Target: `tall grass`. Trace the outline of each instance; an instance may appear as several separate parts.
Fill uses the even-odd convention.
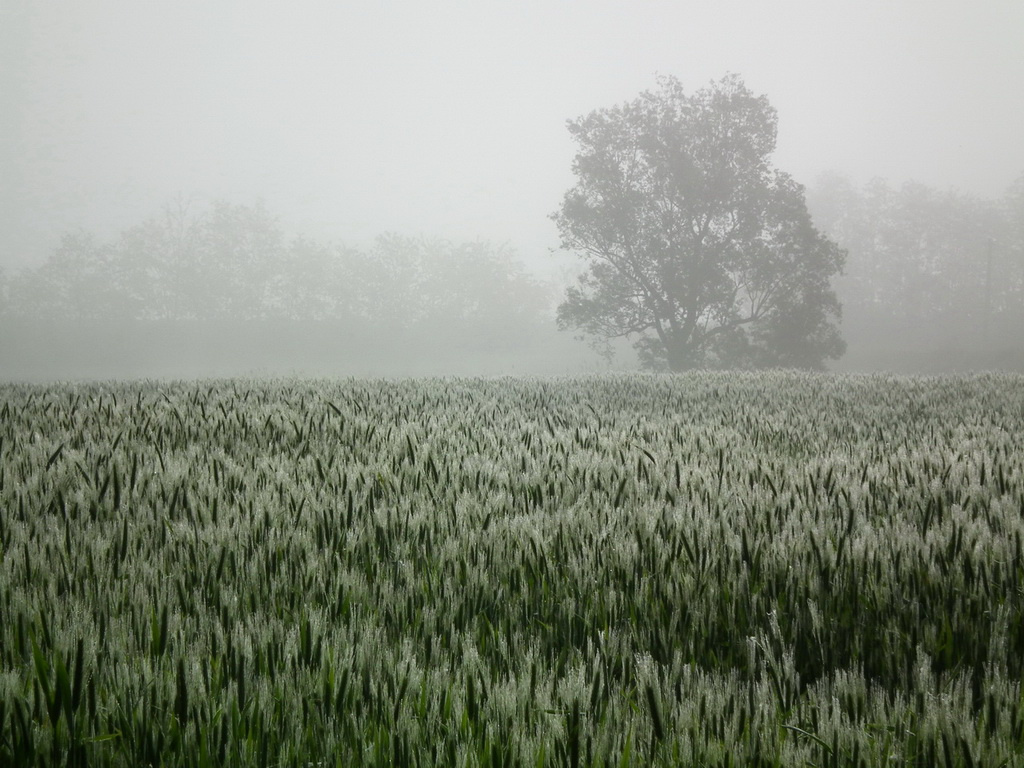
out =
[[[462,766],[1010,766],[1024,755],[1021,679],[1024,662],[1024,379],[997,375],[925,379],[781,374],[626,376],[556,380],[302,381],[0,386],[0,764],[27,766],[379,765]]]

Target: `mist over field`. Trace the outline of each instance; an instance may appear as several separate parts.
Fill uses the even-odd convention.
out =
[[[867,2],[837,8],[812,2],[752,3],[593,2],[301,4],[181,2],[162,7],[103,0],[60,6],[29,0],[8,0],[0,24],[0,378],[17,380],[303,374],[310,375],[566,374],[607,370],[782,367],[929,372],[1024,368],[1024,80],[1019,38],[1024,7],[1012,0],[966,3]],[[791,179],[794,217],[805,204],[814,226],[838,251],[801,279],[810,240],[779,242],[779,254],[795,254],[792,270],[756,276],[756,265],[721,262],[722,279],[679,268],[678,235],[614,220],[615,201],[596,202],[592,158],[614,156],[612,134],[587,134],[584,117],[618,115],[638,147],[651,136],[699,163],[703,187],[678,176],[662,193],[712,205],[717,168],[737,167],[712,144],[681,149],[697,127],[657,130],[614,111],[646,94],[693,99],[731,77],[730,99],[764,98],[772,110],[761,123],[744,122],[775,171]],[[758,219],[766,232],[802,230],[796,218],[776,227],[755,210],[687,208],[691,223],[707,216],[716,237],[737,213]],[[641,242],[650,263],[619,272],[616,285],[585,271]],[[580,211],[564,207],[578,193],[615,232],[587,243]],[[750,256],[761,235],[688,253],[693,265],[713,252]],[[761,191],[790,189],[765,175]],[[657,286],[635,284],[639,273],[656,276]],[[790,292],[782,300],[769,289],[771,279]],[[651,245],[664,234],[666,253]]]
[[[1024,732],[1024,1],[493,0],[249,1],[0,0],[0,767],[47,768],[398,766],[532,768],[968,768],[1021,766]]]

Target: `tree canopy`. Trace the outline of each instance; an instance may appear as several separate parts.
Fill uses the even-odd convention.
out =
[[[803,188],[769,162],[776,144],[777,114],[764,96],[756,96],[733,74],[688,96],[676,78],[661,78],[658,89],[620,106],[596,110],[567,124],[578,149],[572,166],[576,181],[553,216],[564,248],[582,255],[588,267],[568,293],[557,314],[561,328],[577,328],[597,340],[631,336],[646,366],[677,371],[700,366],[773,366],[819,367],[845,350],[835,324],[841,310],[830,283],[843,266],[844,252],[814,228],[805,206]]]

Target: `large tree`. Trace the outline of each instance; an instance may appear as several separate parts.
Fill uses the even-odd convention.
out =
[[[578,148],[572,168],[577,181],[554,216],[564,247],[583,256],[589,265],[558,310],[560,327],[580,329],[598,340],[632,336],[646,365],[678,371],[700,366],[748,366],[775,365],[818,367],[843,353],[844,345],[834,324],[841,311],[830,282],[842,268],[844,253],[813,227],[805,205],[803,188],[769,162],[776,143],[777,115],[765,97],[755,95],[733,74],[689,96],[676,78],[661,78],[658,89],[617,107],[597,110],[567,124]]]

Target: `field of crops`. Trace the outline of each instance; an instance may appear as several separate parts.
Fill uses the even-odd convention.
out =
[[[1024,765],[1024,438],[1024,378],[998,375],[932,379],[705,373],[674,377],[626,376],[571,379],[0,385],[0,766],[209,766],[998,766]]]

